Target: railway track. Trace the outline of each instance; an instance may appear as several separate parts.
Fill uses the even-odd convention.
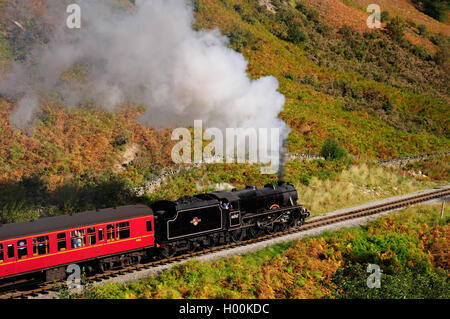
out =
[[[436,191],[406,197],[396,200],[389,201],[381,204],[372,205],[362,208],[354,209],[340,213],[320,217],[316,217],[305,222],[302,226],[271,234],[256,238],[214,247],[169,258],[152,261],[145,263],[93,275],[86,278],[87,282],[95,282],[137,271],[177,262],[202,255],[204,255],[240,246],[244,246],[265,241],[270,239],[304,231],[309,229],[321,227],[352,219],[355,219],[390,211],[425,202],[434,199],[442,198],[450,195],[450,186]],[[12,290],[0,295],[0,299],[8,299],[25,298],[42,294],[46,294],[52,291],[56,291],[62,286],[66,285],[65,281],[41,283],[38,287],[22,291]]]

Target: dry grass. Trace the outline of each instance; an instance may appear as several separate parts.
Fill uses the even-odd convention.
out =
[[[356,165],[348,169],[343,171],[334,180],[321,180],[316,177],[312,178],[309,186],[301,185],[297,185],[301,204],[302,202],[312,213],[312,215],[319,215],[337,209],[353,206],[367,202],[398,195],[414,192],[429,187],[433,187],[437,183],[429,181],[407,178],[401,176],[390,170],[379,167],[370,167],[364,164],[358,166]]]
[[[330,25],[338,27],[349,26],[361,32],[365,32],[370,31],[366,23],[369,14],[365,13],[358,9],[352,6],[350,6],[340,1],[332,0],[304,0],[308,5],[320,12],[322,18]]]

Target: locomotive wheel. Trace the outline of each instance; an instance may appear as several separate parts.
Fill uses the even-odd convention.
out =
[[[271,223],[270,225],[266,226],[265,230],[267,234],[272,234],[277,232],[280,231],[280,228],[278,223]],[[269,209],[271,210],[275,210],[280,208],[281,207],[277,204],[273,204]],[[270,215],[266,218],[271,219],[277,219],[277,216],[275,215]]]
[[[276,232],[281,232],[287,230],[288,226],[287,223],[279,223],[275,226],[276,228]]]
[[[194,252],[198,250],[199,250],[200,246],[200,244],[196,241],[193,240],[189,242],[189,244],[188,251],[190,252]]]
[[[280,230],[278,230],[278,223],[271,222],[271,223],[266,226],[265,227],[265,232],[268,234],[273,234]],[[278,217],[274,215],[272,216],[269,215],[266,220],[267,221],[276,220],[277,218]],[[277,208],[271,208],[271,210],[275,209]]]
[[[278,224],[279,230],[277,231],[283,231],[287,230],[290,226],[289,227],[289,223],[280,223]]]
[[[265,228],[266,233],[268,234],[272,234],[276,232],[277,232],[277,225],[273,223],[273,224],[270,225]]]
[[[282,223],[283,227],[282,228],[283,231],[291,228],[298,228],[298,226],[296,226],[298,223],[298,219],[294,216],[291,215],[289,219],[286,223]]]
[[[170,258],[175,256],[177,251],[174,245],[170,244],[166,244],[160,251],[161,256],[164,258]]]
[[[264,230],[257,226],[254,226],[250,228],[250,234],[252,238],[256,238],[260,237],[264,234]]]
[[[245,232],[242,230],[234,230],[236,231],[232,231],[230,235],[231,241],[235,243],[242,241],[245,235]]]
[[[300,228],[305,222],[303,218],[294,218],[291,224],[291,227],[294,228]]]
[[[206,240],[205,244],[204,242],[204,248],[209,249],[207,248],[211,248],[215,246],[215,241],[213,237],[208,237]]]

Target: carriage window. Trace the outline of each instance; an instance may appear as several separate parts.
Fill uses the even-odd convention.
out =
[[[93,226],[92,228],[88,228],[87,230],[88,234],[88,243],[91,245],[95,245],[96,243],[96,238],[95,229]]]
[[[33,255],[40,255],[47,254],[49,251],[49,237],[47,236],[39,236],[41,237],[37,237],[33,238]]]
[[[151,232],[152,230],[152,222],[153,221],[150,220],[146,221],[146,226],[147,232]]]
[[[7,244],[7,257],[9,258],[13,258],[14,256],[14,246],[13,244],[9,244],[8,246]]]
[[[57,235],[57,247],[58,251],[62,251],[66,250],[67,246],[66,239],[66,233],[60,233],[58,234]]]
[[[98,231],[98,240],[101,241],[103,240],[104,236],[104,234],[103,236],[104,232],[103,228],[99,228]]]
[[[3,246],[3,244],[0,244],[0,263],[4,261]]]
[[[116,224],[117,232],[117,239],[122,239],[129,238],[130,236],[130,231],[129,222],[124,222]]]
[[[114,228],[114,224],[110,224],[108,225],[107,226],[107,238],[108,242],[110,240],[114,240],[115,238]]]
[[[70,236],[71,234],[71,247],[73,248],[77,248],[85,246],[86,242],[85,231],[84,229],[78,229],[80,230],[71,231]]]
[[[19,260],[20,259],[27,257],[27,244],[26,240],[19,240],[17,243],[18,253],[17,255]]]

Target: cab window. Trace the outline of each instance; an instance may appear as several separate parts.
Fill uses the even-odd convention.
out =
[[[47,236],[39,236],[41,237],[37,237],[33,238],[33,255],[40,255],[47,254],[49,251],[49,237]]]
[[[117,239],[122,239],[129,238],[130,236],[130,231],[129,222],[121,222],[123,223],[118,223],[116,224],[117,234]]]
[[[3,244],[0,244],[0,263],[4,261],[4,255],[3,248]]]
[[[19,259],[26,258],[27,256],[27,241],[24,239],[17,241],[17,258]]]
[[[67,249],[66,234],[67,233],[58,233],[57,236],[57,250],[59,251],[63,251]]]

